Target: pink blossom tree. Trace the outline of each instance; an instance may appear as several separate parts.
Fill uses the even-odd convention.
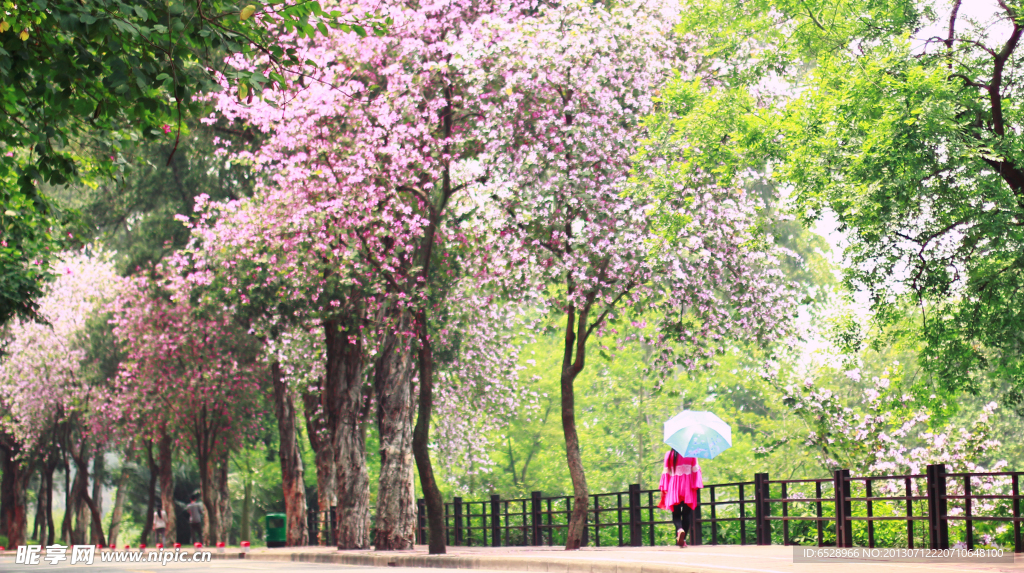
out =
[[[344,348],[364,344],[360,326],[381,333],[372,350],[382,464],[375,545],[379,549],[403,549],[412,545],[415,514],[412,462],[414,457],[428,504],[431,552],[444,552],[443,509],[428,450],[435,368],[431,317],[448,285],[447,274],[436,274],[453,260],[447,256],[449,241],[461,242],[459,226],[452,218],[454,206],[483,175],[462,167],[481,152],[485,125],[495,119],[481,115],[480,85],[470,85],[466,70],[477,64],[462,57],[474,43],[493,40],[494,29],[488,21],[522,18],[527,3],[457,2],[442,6],[390,1],[386,6],[393,23],[385,37],[361,39],[345,34],[302,46],[305,56],[317,66],[292,91],[246,106],[227,96],[218,101],[219,110],[230,119],[241,118],[271,134],[268,143],[253,155],[235,154],[240,159],[250,159],[265,173],[275,189],[268,196],[284,204],[303,203],[323,227],[318,250],[358,287],[336,304],[351,310],[348,327],[327,326],[327,388],[332,388],[332,354],[362,356]],[[357,401],[338,407],[344,416],[355,418]],[[418,411],[412,416],[413,380],[419,381]],[[378,2],[356,5],[354,11],[378,9]],[[344,505],[344,481],[339,479],[339,504]]]
[[[185,269],[157,267],[152,277],[140,276],[128,279],[124,294],[118,298],[114,310],[115,331],[125,348],[125,357],[119,370],[110,411],[141,432],[155,429],[163,440],[171,439],[195,455],[200,475],[202,499],[205,509],[205,541],[209,546],[225,538],[223,476],[217,475],[226,469],[227,454],[233,446],[255,430],[259,404],[260,385],[266,377],[266,365],[261,361],[258,341],[234,321],[228,307],[192,304]]]
[[[220,205],[198,200],[196,221],[182,217],[192,229],[195,240],[186,253],[193,269],[187,278],[210,304],[226,304],[266,342],[265,353],[272,367],[276,398],[280,393],[285,411],[292,390],[302,396],[311,445],[315,453],[318,484],[318,506],[325,509],[338,503],[338,545],[344,549],[369,547],[369,479],[365,456],[365,433],[372,388],[366,381],[365,366],[374,354],[376,328],[370,318],[377,308],[370,279],[348,270],[350,257],[344,234],[338,238],[340,213],[329,204],[319,203],[306,194],[291,194],[289,190],[270,189],[252,199]],[[323,353],[291,353],[291,342],[298,339],[309,341],[308,332],[320,330]],[[294,432],[294,419],[283,412],[280,420],[283,445]],[[289,492],[304,487],[296,472],[284,472],[284,488]],[[298,512],[298,495],[286,496],[286,510],[295,514],[292,520],[304,519],[304,511]],[[309,372],[297,374],[295,360],[312,368]],[[297,446],[287,457],[301,464]],[[319,357],[324,363],[308,364]]]
[[[337,483],[345,490],[339,515],[339,547],[357,548],[369,545],[369,484],[363,442],[370,397],[363,373],[367,342],[373,343],[366,312],[358,302],[368,287],[352,282],[342,263],[346,253],[331,234],[336,228],[331,210],[301,202],[306,197],[266,192],[250,200],[210,205],[203,196],[198,200],[196,220],[180,217],[192,228],[194,240],[185,253],[192,269],[187,279],[207,304],[231,306],[235,319],[246,325],[264,344],[264,355],[270,366],[281,445],[282,480],[289,523],[299,525],[305,522],[305,499],[300,452],[295,429],[295,396],[301,395],[316,463],[319,508],[334,507]],[[289,528],[287,543],[291,545],[305,545],[306,530]],[[309,337],[315,329],[324,335],[316,342]],[[312,350],[322,346],[326,352]]]
[[[58,455],[56,445],[69,454],[76,466],[75,494],[88,508],[93,528],[94,542],[104,543],[101,516],[87,488],[89,452],[107,442],[108,434],[100,430],[98,410],[105,397],[105,388],[94,386],[85,374],[87,321],[102,310],[103,306],[117,294],[120,282],[107,252],[63,254],[54,267],[59,273],[39,302],[38,321],[16,320],[8,327],[4,349],[7,356],[0,363],[0,449],[4,450],[4,482],[13,489],[4,492],[4,506],[12,512],[6,516],[6,534],[12,547],[24,543],[26,531],[25,488],[37,462],[52,472],[54,465],[45,461]],[[75,542],[86,542],[82,539],[71,539]]]
[[[377,374],[391,365],[382,364],[383,357],[403,355],[381,347],[393,325],[379,321],[387,311],[373,299],[384,291],[369,278],[345,269],[361,268],[330,234],[338,229],[322,224],[333,210],[294,203],[270,191],[251,200],[225,204],[208,204],[200,198],[197,221],[189,221],[196,239],[187,252],[193,269],[188,278],[210,301],[228,301],[236,317],[248,317],[257,337],[265,337],[268,361],[278,364],[282,380],[304,396],[309,435],[317,460],[319,507],[331,507],[334,442],[345,412],[358,416],[359,423],[344,424],[342,430],[357,435],[356,447],[361,445],[370,403],[368,392],[400,377]],[[451,291],[442,307],[437,307],[433,327],[443,359],[439,362],[441,442],[446,452],[465,454],[480,436],[465,424],[471,405],[491,405],[491,410],[512,410],[521,402],[516,381],[515,352],[509,337],[516,313],[473,288],[481,268],[460,269],[461,282],[449,279]],[[333,362],[331,340],[337,340],[335,325],[352,317],[354,300],[364,304],[358,338],[364,361],[373,365],[375,384],[364,385],[362,394],[355,393],[351,408],[331,408],[331,384],[325,375]],[[355,483],[341,499],[340,543],[349,546],[359,539],[359,509],[368,510],[368,480],[345,481],[358,476],[348,452],[363,464],[363,450],[356,448],[338,448],[347,461],[336,470],[340,483]],[[456,255],[463,266],[479,260],[467,256],[480,250],[462,243]],[[346,375],[358,392],[362,367]],[[308,334],[311,329],[325,329],[326,339],[314,342]],[[446,278],[457,274],[449,263],[442,263]],[[327,365],[315,362],[327,354]]]

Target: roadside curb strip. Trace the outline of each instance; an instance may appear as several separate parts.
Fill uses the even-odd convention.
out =
[[[510,555],[500,556],[416,555],[374,555],[362,553],[248,553],[213,554],[214,559],[245,559],[250,560],[318,563],[378,567],[395,567],[469,569],[499,571],[533,571],[553,573],[703,573],[729,571],[726,567],[705,568],[699,565],[634,562],[630,563],[590,560],[583,557],[576,559],[546,559],[542,557],[526,557]]]

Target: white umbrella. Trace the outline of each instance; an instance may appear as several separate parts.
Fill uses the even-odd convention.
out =
[[[664,423],[664,442],[669,445],[683,456],[710,459],[715,457],[731,446],[731,427],[716,415],[710,412],[685,410]]]

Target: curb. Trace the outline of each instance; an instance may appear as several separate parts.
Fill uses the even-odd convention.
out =
[[[696,565],[613,561],[581,558],[571,559],[546,559],[542,557],[503,556],[413,555],[382,555],[339,553],[312,553],[250,554],[232,552],[223,554],[213,553],[213,559],[244,559],[256,561],[298,562],[378,567],[398,567],[464,569],[499,571],[518,571],[564,573],[722,573],[730,568],[716,566],[712,569]]]

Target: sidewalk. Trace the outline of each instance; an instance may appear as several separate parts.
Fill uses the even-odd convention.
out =
[[[587,548],[569,553],[558,547],[508,547],[496,548],[448,547],[448,555],[428,556],[426,546],[417,546],[414,550],[386,552],[362,551],[342,551],[321,547],[253,549],[244,558],[257,560],[309,562],[384,567],[423,567],[501,571],[540,571],[556,573],[716,573],[731,572],[768,573],[876,573],[892,571],[902,573],[924,573],[932,571],[1024,572],[1024,554],[1017,554],[1015,563],[989,563],[939,562],[915,563],[895,562],[883,559],[870,563],[793,563],[793,548],[782,546],[701,546],[682,549],[673,547],[615,548]],[[237,558],[239,553],[226,553],[218,557]]]

